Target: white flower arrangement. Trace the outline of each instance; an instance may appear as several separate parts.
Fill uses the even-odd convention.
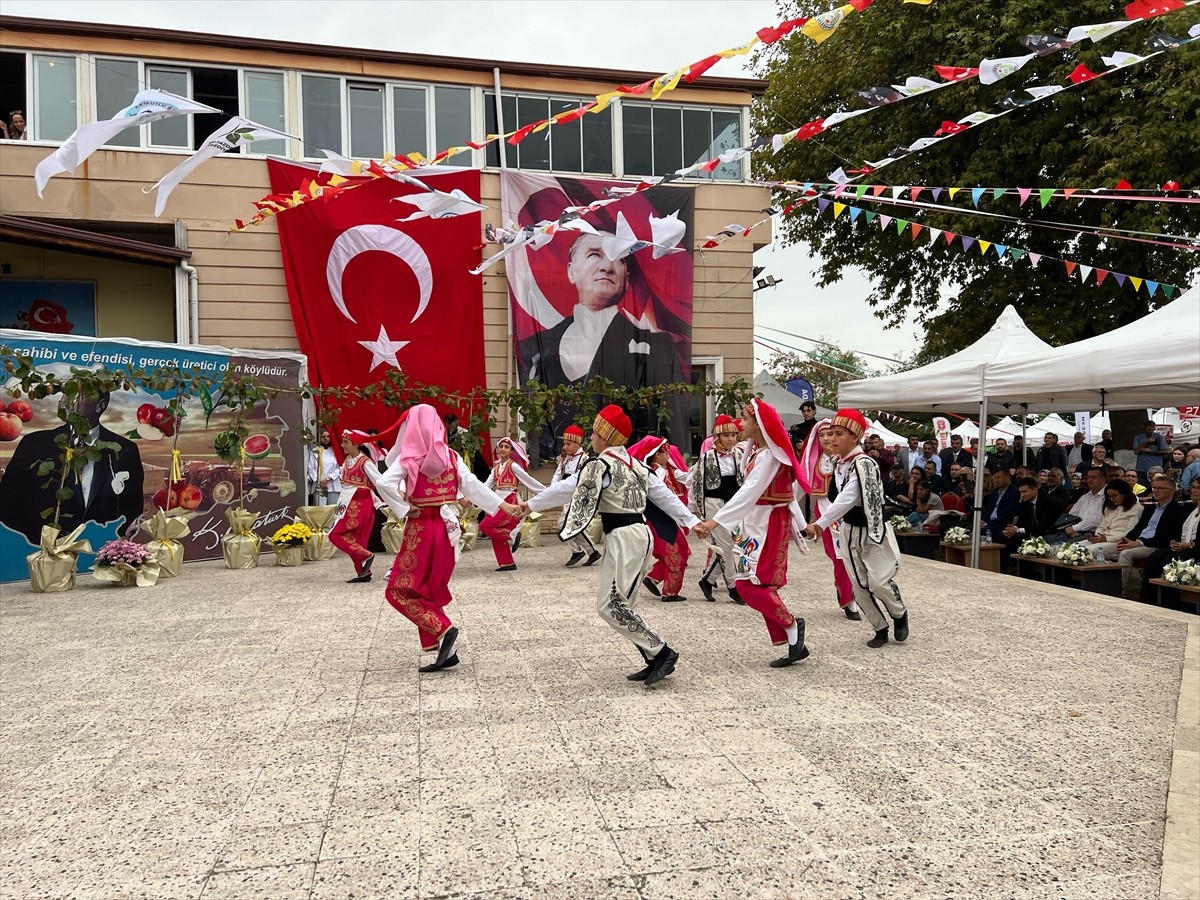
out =
[[[1089,564],[1093,559],[1091,550],[1085,543],[1068,543],[1059,549],[1056,556],[1059,561],[1076,566],[1083,566]]]
[[[894,515],[887,522],[895,532],[906,532],[912,530],[912,525],[904,516],[898,515]]]
[[[1028,556],[1046,556],[1050,550],[1050,546],[1042,537],[1031,537],[1021,542],[1018,547],[1018,554]]]
[[[944,536],[944,542],[950,544],[968,544],[971,540],[971,535],[965,528],[957,526],[948,529]]]
[[[1163,568],[1163,577],[1168,583],[1189,586],[1200,585],[1200,571],[1195,561],[1185,560],[1173,560]]]

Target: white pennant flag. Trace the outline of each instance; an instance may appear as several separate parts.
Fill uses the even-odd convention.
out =
[[[1086,25],[1073,27],[1068,33],[1066,40],[1072,43],[1076,43],[1089,38],[1092,42],[1098,42],[1136,23],[1139,20],[1126,20],[1100,24]]]
[[[1030,94],[1035,100],[1042,100],[1066,89],[1064,86],[1056,85],[1049,85],[1047,86],[1037,86],[1026,89],[1026,93]]]
[[[1032,60],[1036,58],[1036,54],[1029,54],[1024,56],[989,60],[989,59],[982,60],[979,66],[979,82],[986,85],[995,83],[1019,70]]]
[[[1127,66],[1144,61],[1146,57],[1131,53],[1121,51],[1117,51],[1111,56],[1102,56],[1102,59],[1105,64],[1113,68],[1118,68]]]
[[[158,190],[155,209],[156,218],[162,214],[168,197],[177,185],[204,161],[232,149],[256,140],[288,138],[292,136],[258,124],[236,115],[210,135],[196,152],[169,172],[151,188],[143,189],[147,193],[152,190]]]
[[[62,145],[38,164],[35,171],[35,179],[38,195],[42,196],[45,185],[56,174],[72,172],[94,152],[126,128],[147,124],[180,115],[200,113],[220,113],[218,109],[154,89],[138,91],[132,103],[109,119],[82,125],[64,141]]]
[[[654,245],[652,255],[655,260],[681,249],[676,246],[682,240],[686,232],[686,224],[678,218],[679,209],[667,216],[660,218],[650,214],[649,219],[652,241]]]

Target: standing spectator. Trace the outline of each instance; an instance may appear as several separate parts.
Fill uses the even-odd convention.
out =
[[[897,460],[905,472],[909,472],[917,463],[915,458],[920,455],[920,442],[919,435],[912,433],[907,436],[907,448],[901,449],[897,455]],[[923,459],[921,463],[923,469]]]
[[[1068,469],[1066,452],[1058,443],[1058,435],[1048,432],[1044,437],[1044,444],[1042,449],[1038,451],[1033,467],[1041,471],[1056,468],[1065,473]]]
[[[1099,443],[1106,448],[1106,458],[1113,458],[1115,455],[1115,445],[1112,436],[1111,430],[1106,429],[1102,431],[1102,437]]]
[[[1015,458],[1013,452],[1009,450],[1007,440],[1003,438],[997,438],[995,442],[995,448],[993,453],[987,455],[985,463],[988,472],[994,473],[1002,468],[1009,472],[1013,468]]]
[[[1073,469],[1084,463],[1088,462],[1090,458],[1092,449],[1091,445],[1086,443],[1085,435],[1081,431],[1076,431],[1073,436],[1073,442],[1067,455],[1067,464],[1068,468]]]
[[[1186,457],[1187,464],[1184,469],[1181,475],[1180,485],[1182,489],[1189,490],[1191,485],[1200,477],[1200,446],[1189,451]]]
[[[872,458],[880,468],[881,478],[884,474],[889,472],[894,461],[894,453],[887,448],[882,438],[877,435],[870,435],[865,439],[864,448],[868,456]]]
[[[1098,467],[1102,468],[1106,465],[1105,448],[1100,444],[1096,444],[1091,449],[1090,458],[1086,458],[1075,467],[1074,471],[1086,477],[1087,472],[1092,468]]]
[[[1156,591],[1149,579],[1162,577],[1163,570],[1167,563],[1180,559],[1198,561],[1197,533],[1200,522],[1200,480],[1193,481],[1190,490],[1190,503],[1184,505],[1190,510],[1181,527],[1181,534],[1177,540],[1171,540],[1166,547],[1158,549],[1147,558],[1140,599],[1144,603],[1154,603]]]
[[[321,428],[319,435],[319,446],[310,449],[308,453],[307,466],[308,479],[313,492],[311,505],[337,505],[342,489],[341,478],[341,469],[332,446],[332,437],[327,428]]]
[[[816,406],[811,400],[804,400],[799,407],[804,419],[789,430],[789,437],[798,454],[802,452],[804,445],[816,423]]]
[[[1154,480],[1150,488],[1155,504],[1144,509],[1138,523],[1128,535],[1116,544],[1117,561],[1131,565],[1139,560],[1148,558],[1157,550],[1169,547],[1172,541],[1180,541],[1183,523],[1190,509],[1174,499],[1176,485],[1169,479],[1161,477]],[[1134,568],[1122,571],[1124,586],[1128,589],[1132,588],[1134,580]]]
[[[1112,561],[1116,559],[1116,546],[1136,525],[1140,517],[1141,509],[1137,502],[1129,485],[1121,479],[1111,479],[1106,486],[1102,520],[1095,533],[1087,539],[1090,544],[1104,544],[1103,551],[1106,559]]]
[[[940,473],[944,475],[950,472],[952,466],[956,464],[963,467],[973,467],[974,460],[970,453],[963,448],[963,438],[958,435],[951,435],[951,447],[940,452],[939,456],[941,460]]]
[[[1155,422],[1148,420],[1145,424],[1143,432],[1135,437],[1133,443],[1133,450],[1137,457],[1135,466],[1139,482],[1145,486],[1150,486],[1149,471],[1153,467],[1162,465],[1168,449],[1167,443],[1164,437],[1156,431]]]
[[[910,452],[908,471],[910,471],[914,468],[920,468],[923,474],[925,471],[927,462],[933,460],[935,464],[935,469],[940,471],[940,459],[937,458],[936,451],[936,444],[932,441],[926,441],[922,443],[920,452],[914,451]]]
[[[1022,435],[1016,435],[1013,439],[1012,445],[1014,456],[1015,464],[1019,466],[1028,466],[1029,462],[1028,457],[1024,443],[1024,439]]]

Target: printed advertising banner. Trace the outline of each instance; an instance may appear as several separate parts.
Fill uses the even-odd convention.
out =
[[[551,387],[582,383],[601,376],[620,386],[633,388],[690,381],[693,308],[693,188],[673,185],[651,188],[610,208],[602,207],[583,216],[589,230],[560,230],[545,247],[519,250],[505,262],[512,306],[516,360],[521,382],[532,380]],[[506,171],[501,173],[503,220],[522,226],[561,219],[568,207],[588,205],[603,198],[608,187],[630,187],[627,183]],[[615,243],[653,240],[656,221],[669,220],[682,227],[675,244],[682,252],[646,247],[612,261],[606,249]],[[578,413],[561,405],[556,414],[553,434],[542,434],[538,447],[542,460],[557,454],[556,438]],[[686,405],[677,403],[666,426],[680,442],[686,434]],[[636,432],[659,431],[657,420],[631,409]]]
[[[174,447],[179,450],[185,486],[176,490],[178,503],[192,512],[189,535],[182,539],[186,561],[222,558],[220,538],[229,531],[224,510],[238,505],[239,493],[244,493],[243,505],[257,514],[254,530],[263,539],[294,518],[296,507],[305,504],[304,465],[300,436],[303,414],[301,397],[294,390],[258,404],[246,419],[256,452],[243,471],[216,456],[213,437],[230,427],[233,411],[218,404],[207,417],[198,398],[189,398],[178,437],[155,426],[175,392],[154,393],[139,389],[115,392],[95,409],[100,439],[120,444],[120,452],[107,450],[78,483],[67,482],[75,495],[63,505],[64,532],[87,522],[83,535],[95,549],[119,536],[150,540],[138,527],[166,496]],[[13,398],[5,385],[0,395],[0,505],[0,583],[27,579],[25,556],[37,549],[43,511],[54,506],[58,475],[39,477],[35,471],[43,460],[58,458],[55,436],[67,428],[56,415],[59,398]],[[189,347],[124,339],[101,339],[0,329],[0,344],[33,357],[41,371],[67,376],[72,368],[194,368],[215,380],[228,371],[251,375],[264,387],[294,389],[307,380],[304,357],[280,352],[232,350],[216,347]],[[93,557],[81,555],[79,571],[89,570]]]

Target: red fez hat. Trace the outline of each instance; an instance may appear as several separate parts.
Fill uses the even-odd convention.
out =
[[[848,430],[860,439],[870,425],[860,411],[850,408],[838,409],[832,420],[832,426],[840,426]]]
[[[721,414],[716,417],[712,431],[712,435],[725,434],[736,434],[739,429],[737,424],[731,416],[725,414]]]
[[[628,416],[618,405],[610,404],[598,412],[592,429],[603,440],[610,445],[620,445],[625,443],[632,433],[632,425]]]
[[[563,432],[563,441],[572,440],[576,442],[582,443],[583,437],[583,431],[579,426],[573,425],[568,425]]]

